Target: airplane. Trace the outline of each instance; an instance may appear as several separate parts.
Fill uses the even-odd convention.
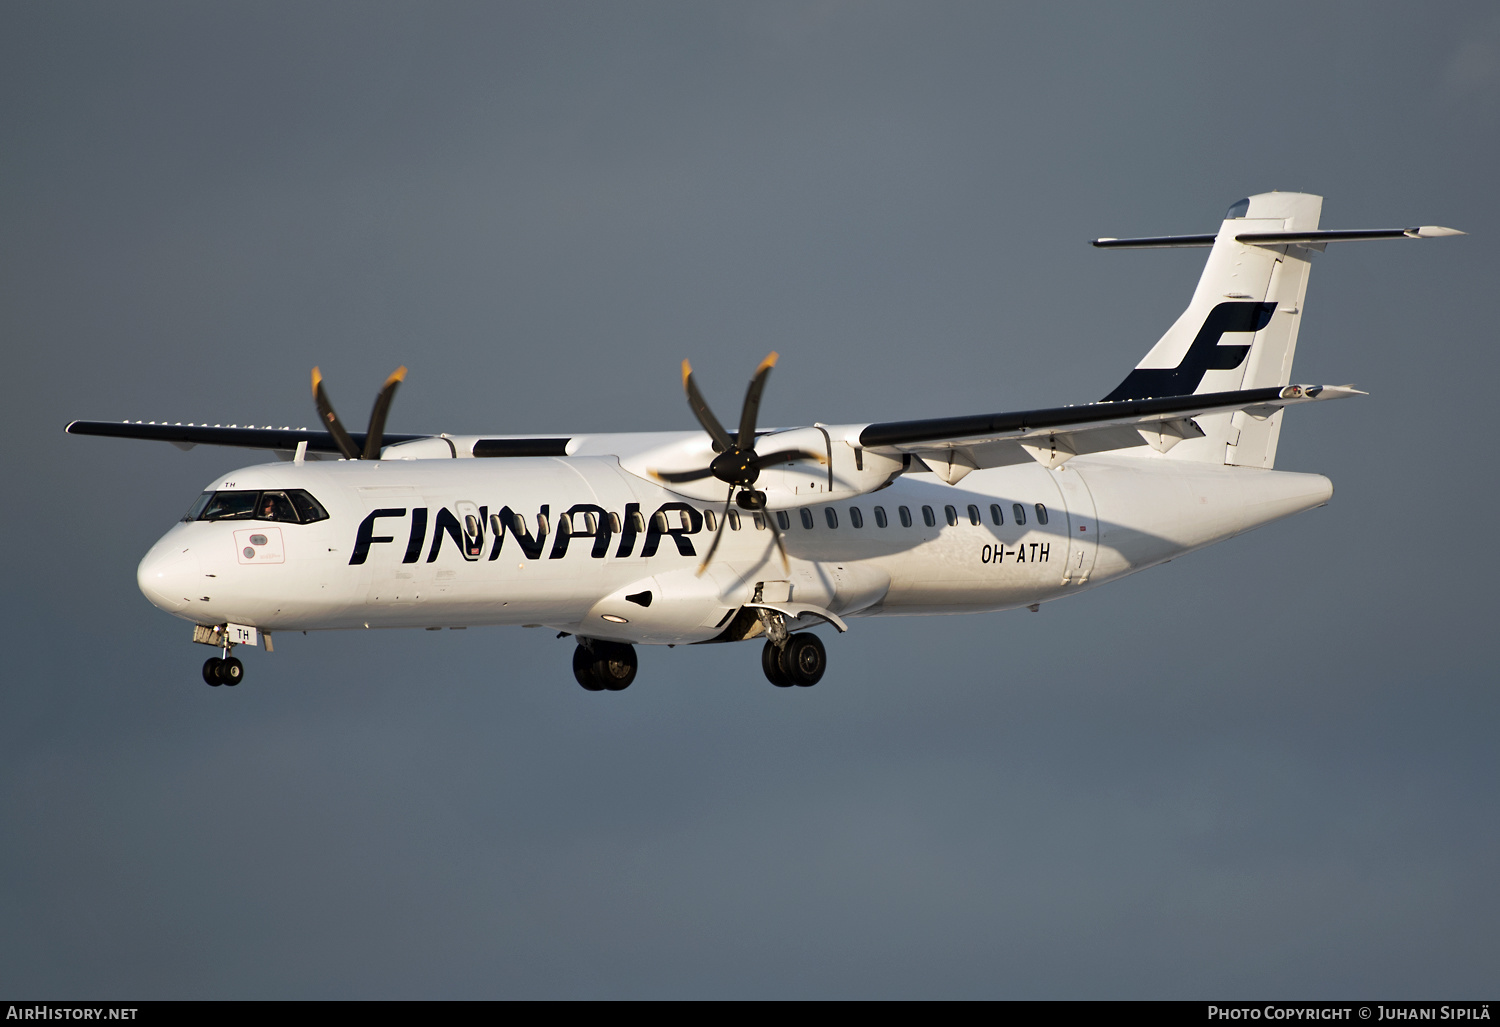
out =
[[[1320,230],[1321,196],[1269,191],[1233,203],[1215,234],[1093,240],[1097,248],[1205,247],[1209,257],[1188,307],[1118,386],[1098,403],[908,421],[757,428],[760,399],[778,354],[769,354],[752,376],[734,431],[716,419],[685,360],[682,385],[700,430],[576,435],[389,434],[384,423],[405,367],[386,379],[363,435],[343,428],[316,367],[311,376],[322,429],[74,420],[68,433],[272,450],[279,460],[234,470],[214,480],[138,564],[138,587],[154,605],[193,624],[193,641],[216,649],[202,670],[208,685],[237,685],[245,670],[233,651],[288,631],[512,625],[549,628],[575,640],[572,662],[576,682],[589,691],[622,691],[637,676],[636,646],[763,641],[761,671],[778,688],[815,686],[828,659],[814,626],[845,632],[857,618],[1031,610],[1330,501],[1328,477],[1273,469],[1286,408],[1363,394],[1351,386],[1292,384],[1291,374],[1312,255],[1333,242],[1463,235],[1443,226],[1343,231]]]

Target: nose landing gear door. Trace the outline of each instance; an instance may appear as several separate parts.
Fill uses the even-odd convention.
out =
[[[1088,581],[1093,569],[1097,552],[1099,533],[1095,506],[1090,492],[1083,478],[1077,471],[1064,467],[1052,472],[1065,502],[1068,518],[1069,541],[1067,562],[1062,577],[1062,584],[1082,584]]]

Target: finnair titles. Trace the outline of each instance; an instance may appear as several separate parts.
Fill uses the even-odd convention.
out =
[[[683,387],[699,428],[691,431],[553,436],[396,435],[384,428],[404,367],[386,380],[363,434],[344,429],[314,368],[313,391],[323,430],[74,421],[70,433],[274,450],[279,460],[235,470],[214,480],[138,565],[138,586],[153,604],[193,625],[192,640],[215,649],[202,671],[209,685],[236,685],[245,671],[234,651],[289,631],[515,625],[550,628],[572,640],[575,679],[588,691],[623,691],[637,675],[636,646],[760,641],[761,670],[776,687],[814,686],[828,660],[816,626],[846,632],[851,621],[882,616],[978,613],[1037,607],[1329,501],[1333,489],[1326,476],[1273,469],[1285,408],[1360,394],[1353,387],[1293,384],[1291,375],[1312,256],[1332,242],[1462,235],[1440,226],[1346,231],[1320,229],[1321,196],[1271,191],[1234,203],[1215,234],[1095,240],[1096,248],[1205,247],[1210,253],[1188,308],[1108,397],[1087,405],[906,421],[759,429],[758,406],[777,354],[756,368],[735,423],[726,428],[709,408],[685,360]]]

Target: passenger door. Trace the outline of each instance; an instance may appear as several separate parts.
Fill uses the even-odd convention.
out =
[[[1095,506],[1090,492],[1081,475],[1065,466],[1051,472],[1063,497],[1066,509],[1069,534],[1067,561],[1062,577],[1062,584],[1081,584],[1087,581],[1093,569],[1098,547],[1098,528]]]

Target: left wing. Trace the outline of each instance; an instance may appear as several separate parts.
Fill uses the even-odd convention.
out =
[[[890,456],[913,454],[951,485],[973,470],[1035,460],[1050,468],[1059,466],[1074,455],[1149,445],[1164,453],[1181,440],[1204,436],[1193,417],[1242,410],[1263,417],[1290,405],[1365,394],[1349,386],[1290,385],[1249,390],[1110,402],[1025,411],[870,424],[859,432],[859,446]]]

